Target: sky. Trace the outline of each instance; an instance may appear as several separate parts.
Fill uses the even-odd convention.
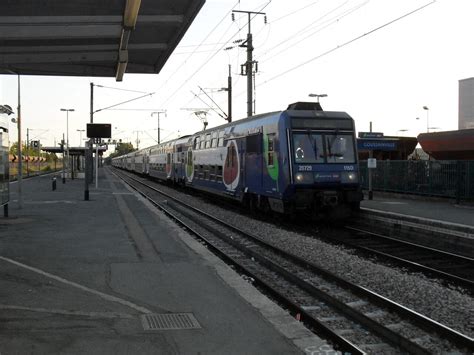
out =
[[[228,66],[231,65],[233,88],[233,120],[245,118],[247,113],[246,78],[240,75],[240,65],[246,61],[245,48],[238,47],[233,41],[246,38],[248,30],[247,15],[235,14],[235,22],[231,18],[231,9],[266,12],[266,23],[263,15],[252,17],[251,30],[254,40],[254,60],[259,61],[255,80],[256,114],[287,109],[289,103],[314,100],[309,94],[327,94],[320,101],[324,111],[346,111],[354,118],[358,131],[368,131],[372,121],[374,131],[388,135],[415,136],[426,131],[428,122],[431,132],[458,129],[458,80],[474,77],[474,47],[471,42],[474,31],[474,1],[470,0],[271,0],[208,0],[160,73],[153,75],[125,74],[123,82],[115,82],[114,78],[21,76],[22,139],[26,141],[26,127],[31,139],[39,139],[44,147],[57,144],[66,133],[66,114],[61,108],[73,109],[68,118],[70,147],[81,144],[79,130],[84,129],[89,121],[90,95],[90,82],[104,86],[94,88],[95,109],[102,108],[141,96],[137,91],[154,95],[115,107],[121,110],[105,110],[95,114],[94,123],[111,123],[113,138],[131,142],[135,146],[138,137],[140,149],[157,143],[157,115],[151,116],[151,111],[166,110],[160,117],[161,141],[200,131],[204,125],[192,110],[216,107],[201,90],[205,91],[223,111],[227,112],[227,93],[218,90],[227,86]],[[0,103],[17,107],[17,76],[0,75]],[[227,122],[212,109],[207,115],[210,128]],[[17,141],[16,125],[10,124],[10,142]]]

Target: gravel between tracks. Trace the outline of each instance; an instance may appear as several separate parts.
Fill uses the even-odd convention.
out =
[[[161,189],[172,195],[184,200],[195,207],[202,209],[210,214],[275,244],[280,247],[304,258],[325,269],[350,281],[375,292],[471,337],[474,337],[474,329],[472,323],[474,316],[473,300],[471,296],[461,292],[462,290],[448,288],[436,280],[430,279],[419,273],[408,272],[402,268],[382,265],[355,255],[352,251],[340,246],[332,245],[313,237],[306,236],[278,227],[273,224],[245,216],[205,201],[201,198],[187,195],[173,189],[160,185]]]

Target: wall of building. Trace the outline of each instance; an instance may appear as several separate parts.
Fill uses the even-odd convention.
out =
[[[459,80],[459,112],[458,129],[470,129],[474,128],[474,78],[469,78],[467,79]]]

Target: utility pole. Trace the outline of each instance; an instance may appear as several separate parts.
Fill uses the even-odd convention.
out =
[[[30,158],[29,153],[30,149],[29,136],[29,128],[27,128],[27,134],[26,155],[27,155],[26,164],[27,176],[29,176],[29,160]]]
[[[241,75],[247,76],[247,116],[249,117],[253,115],[253,67],[255,63],[255,72],[259,71],[258,70],[258,62],[253,60],[253,46],[251,28],[251,15],[267,15],[262,12],[243,11],[239,10],[232,10],[232,17],[234,20],[234,13],[246,13],[248,16],[248,29],[247,40],[238,47],[242,47],[247,48],[247,59],[246,63],[241,65]],[[265,23],[266,21],[266,16],[265,17]]]
[[[18,96],[17,119],[18,141],[18,198],[18,202],[19,210],[23,208],[22,182],[22,152],[21,129],[21,89],[20,74],[18,74]]]
[[[155,113],[157,116],[157,144],[160,144],[160,114],[163,113],[165,114],[165,118],[166,116],[166,110],[162,110],[160,111],[156,111],[151,113],[151,116],[152,118]],[[138,149],[138,144],[137,147]],[[138,141],[138,138],[137,139]]]
[[[139,149],[139,133],[141,133],[141,131],[140,131],[136,130],[138,131],[134,131],[132,132],[137,134],[136,143],[136,147],[138,151]]]
[[[92,139],[88,139],[90,140],[85,142],[84,157],[84,179],[85,183],[84,198],[85,202],[89,200],[89,175],[92,177],[90,174],[90,170],[92,169],[91,163],[92,157]],[[93,124],[93,116],[94,112],[93,107],[93,99],[94,83],[90,82],[90,123]]]
[[[232,81],[231,70],[231,66],[229,63],[228,87],[227,89],[228,95],[228,115],[227,119],[229,123],[232,122]]]
[[[91,82],[90,85],[90,122],[92,125],[93,121],[93,116],[94,112],[93,107],[93,101],[94,83]]]

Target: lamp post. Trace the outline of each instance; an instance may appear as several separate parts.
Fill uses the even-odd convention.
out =
[[[67,163],[67,167],[69,172],[69,158],[70,160],[69,152],[69,148],[68,131],[68,116],[69,112],[73,112],[76,110],[72,109],[67,109],[61,108],[60,111],[66,112],[67,116],[67,121],[66,138],[66,147]]]
[[[86,132],[85,131],[83,128],[82,130],[80,129],[75,130],[78,131],[80,135],[79,147],[83,146],[82,145],[82,132]]]
[[[155,113],[157,116],[157,143],[160,144],[160,114],[163,113],[165,114],[165,118],[166,116],[166,110],[162,110],[164,111],[158,111],[150,113],[152,118]]]
[[[320,102],[319,99],[325,97],[329,96],[326,94],[315,94],[311,93],[307,96],[312,97],[316,97],[317,99],[318,104]]]
[[[426,110],[427,124],[427,133],[429,133],[429,108],[427,106],[423,106],[423,109]]]

